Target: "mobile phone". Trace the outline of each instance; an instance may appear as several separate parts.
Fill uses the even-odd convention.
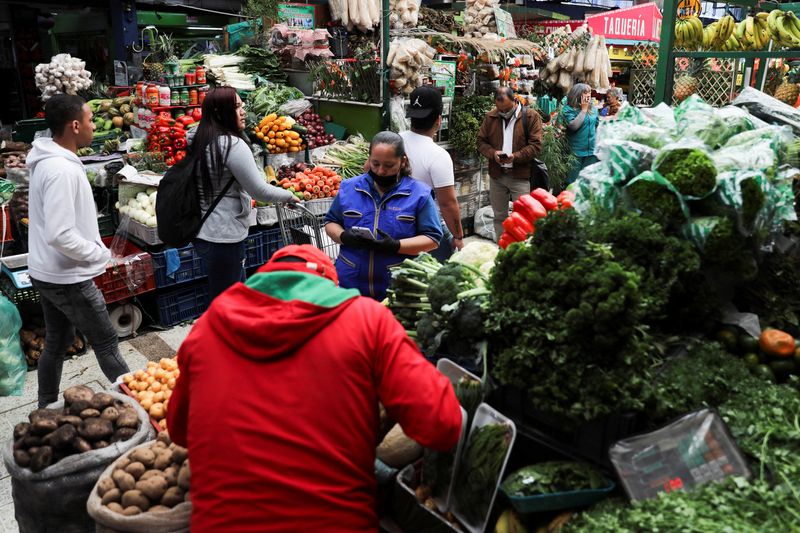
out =
[[[499,155],[498,153],[498,158],[502,160],[505,160],[509,158],[509,156],[508,155],[504,153],[500,153]]]
[[[355,235],[367,239],[372,240],[376,240],[375,236],[370,228],[362,227],[355,226],[355,227],[350,228],[351,232]]]

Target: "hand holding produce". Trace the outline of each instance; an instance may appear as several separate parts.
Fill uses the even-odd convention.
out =
[[[302,200],[308,200],[334,197],[337,193],[342,179],[336,172],[321,166],[310,167],[303,162],[280,167],[273,181],[274,185],[282,187],[292,192]]]
[[[14,460],[20,467],[29,468],[34,473],[39,472],[68,456],[103,448],[114,442],[127,440],[135,435],[139,427],[139,415],[133,407],[105,392],[96,393],[84,385],[71,387],[64,391],[64,407],[60,409],[36,409],[29,414],[29,422],[23,422],[16,425],[13,432],[14,446]]]
[[[35,66],[35,78],[36,86],[42,92],[41,101],[48,101],[54,94],[61,93],[75,95],[82,90],[88,89],[92,85],[91,73],[85,69],[85,62],[68,54],[57,54],[51,58],[50,63],[43,63]]]
[[[126,516],[132,516],[147,512],[151,513],[166,512],[180,504],[190,501],[190,470],[187,450],[171,442],[167,433],[161,432],[156,441],[136,447],[128,454],[117,460],[110,475],[99,479],[96,486],[96,494],[101,500],[101,504],[110,510]]]
[[[255,128],[254,131],[258,139],[266,143],[269,154],[296,153],[307,147],[301,138],[300,133],[304,128],[297,125],[295,120],[291,117],[285,116],[281,116],[273,113],[264,117]]]
[[[336,140],[334,136],[326,133],[322,119],[319,114],[314,113],[309,110],[300,115],[296,122],[307,129],[306,137],[308,141],[308,147],[311,149],[331,144]],[[327,120],[331,120],[328,116]]]
[[[139,370],[123,376],[123,383],[130,389],[131,394],[159,425],[162,430],[166,430],[166,415],[168,404],[180,372],[176,358],[163,358],[158,362],[148,362],[146,370]]]

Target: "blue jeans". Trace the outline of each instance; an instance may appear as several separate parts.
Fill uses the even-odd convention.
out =
[[[38,404],[40,408],[58,400],[64,355],[74,340],[76,326],[85,335],[92,347],[101,369],[107,379],[113,383],[120,375],[130,372],[128,366],[121,356],[118,347],[118,335],[110,321],[103,295],[91,279],[75,284],[54,284],[31,279],[32,284],[40,292],[46,332],[45,346],[38,362]]]
[[[244,265],[246,257],[246,240],[238,243],[215,243],[196,238],[193,243],[196,252],[205,261],[209,284],[209,304],[217,296],[236,283],[245,280],[245,272]]]

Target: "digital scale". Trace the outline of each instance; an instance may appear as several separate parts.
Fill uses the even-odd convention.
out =
[[[0,271],[11,280],[16,289],[30,289],[32,286],[28,272],[28,267],[27,263],[28,253],[0,258]]]

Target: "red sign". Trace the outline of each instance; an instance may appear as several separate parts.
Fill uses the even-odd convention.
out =
[[[525,33],[521,30],[527,29],[540,36],[545,36],[556,31],[558,29],[569,25],[573,31],[586,22],[582,20],[565,20],[543,19],[534,21],[526,20],[515,20],[515,26],[518,34]]]
[[[586,17],[586,21],[593,34],[603,36],[607,39],[660,42],[662,16],[655,3],[648,3],[589,16]]]

